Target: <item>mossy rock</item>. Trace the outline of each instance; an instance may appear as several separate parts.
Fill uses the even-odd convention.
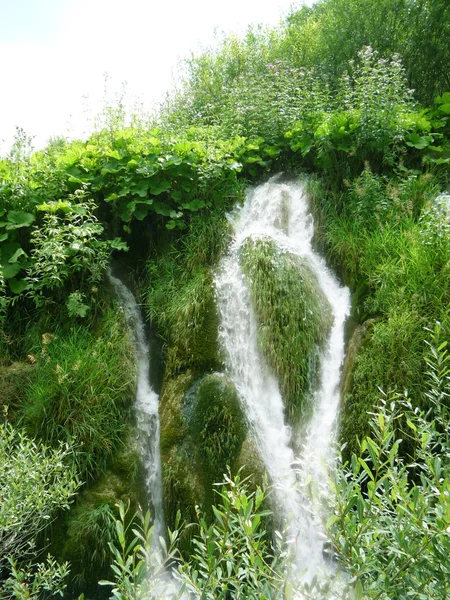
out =
[[[166,355],[166,376],[175,376],[188,370],[192,371],[197,375],[210,371],[221,369],[223,365],[223,359],[218,340],[219,318],[214,295],[213,275],[209,267],[198,267],[188,280],[182,280],[170,290],[161,289],[168,296],[163,306],[166,316],[162,333],[169,340]],[[164,301],[159,300],[159,305]]]
[[[264,487],[268,478],[267,471],[255,440],[249,436],[243,443],[239,453],[234,464],[234,471],[236,472],[240,471],[242,478],[248,478],[250,488],[253,489],[257,487]]]
[[[248,238],[243,245],[240,256],[240,262],[250,288],[251,297],[258,323],[258,348],[278,378],[285,406],[287,420],[293,427],[307,420],[312,410],[312,391],[318,375],[319,357],[320,350],[324,348],[333,320],[331,308],[306,258],[302,259],[290,253],[279,249],[272,240],[261,238],[256,239]]]
[[[191,523],[195,521],[197,507],[202,510],[206,510],[208,505],[207,500],[208,492],[204,473],[197,459],[195,447],[187,439],[184,444],[172,447],[171,451],[165,455],[162,467],[164,498],[164,512],[166,524],[172,528],[179,510],[184,523]],[[189,542],[189,532],[182,543]]]
[[[423,358],[426,348],[423,339],[424,320],[418,315],[407,311],[390,314],[389,318],[368,320],[365,325],[355,331],[344,370],[344,391],[341,415],[340,434],[341,441],[346,443],[344,457],[349,458],[352,452],[358,452],[358,441],[370,433],[369,414],[375,410],[384,393],[398,392],[402,394],[406,388],[412,398],[423,398],[425,379],[423,375]],[[401,448],[407,453],[409,445],[405,441]]]
[[[341,380],[341,397],[345,398],[346,394],[350,391],[354,366],[356,357],[363,347],[364,342],[366,342],[376,320],[374,319],[368,319],[361,324],[355,327],[348,343],[343,368]]]
[[[162,460],[171,449],[175,445],[181,444],[188,434],[188,428],[183,413],[183,407],[185,394],[193,384],[194,378],[191,372],[187,372],[174,378],[168,379],[164,382],[161,393],[159,406],[160,428],[160,445]]]
[[[196,506],[208,513],[213,499],[213,484],[221,480],[228,466],[233,467],[236,463],[247,433],[247,427],[238,396],[233,384],[225,375],[218,373],[209,374],[194,382],[192,373],[188,372],[164,383],[160,404],[161,434],[161,450],[166,523],[172,526],[179,510],[184,520],[190,523],[196,516]]]
[[[201,379],[187,397],[185,404],[185,411],[190,428],[190,432],[198,452],[199,458],[207,471],[211,482],[215,482],[221,479],[225,471],[234,464],[247,434],[247,424],[235,386],[229,378],[220,373],[212,373]]]

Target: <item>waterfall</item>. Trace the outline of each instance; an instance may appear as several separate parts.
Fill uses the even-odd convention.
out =
[[[109,280],[113,286],[126,318],[134,330],[134,335],[137,364],[137,388],[135,406],[139,445],[145,471],[147,493],[151,504],[154,529],[153,537],[154,543],[158,543],[159,537],[164,534],[163,496],[160,453],[159,445],[160,429],[158,409],[159,397],[151,387],[149,379],[149,348],[141,312],[133,294],[119,279],[109,274]]]
[[[248,193],[244,205],[233,212],[234,236],[229,252],[222,260],[215,281],[218,306],[221,320],[220,337],[226,356],[228,372],[238,391],[266,468],[275,489],[275,510],[287,522],[287,536],[292,548],[293,560],[303,582],[309,583],[321,572],[329,573],[333,567],[323,559],[323,537],[321,533],[319,516],[304,492],[306,478],[310,475],[314,481],[323,481],[326,467],[332,460],[331,448],[339,404],[340,371],[344,356],[344,323],[350,307],[349,290],[341,286],[326,266],[325,261],[312,249],[313,222],[302,183],[279,183],[278,176]],[[333,323],[328,341],[320,359],[320,382],[314,394],[314,410],[312,418],[299,444],[292,444],[292,436],[296,434],[285,424],[282,398],[277,381],[265,365],[257,346],[257,324],[245,278],[240,266],[239,255],[243,244],[249,237],[273,240],[279,248],[308,261],[322,290],[331,305]],[[301,454],[295,457],[292,447],[302,446]]]

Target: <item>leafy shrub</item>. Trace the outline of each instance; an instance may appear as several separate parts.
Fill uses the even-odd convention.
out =
[[[77,491],[79,483],[77,474],[70,464],[73,459],[73,447],[61,444],[53,449],[32,440],[23,431],[13,428],[9,423],[2,423],[0,427],[0,469],[2,476],[0,483],[0,569],[7,568],[8,557],[15,559],[23,559],[33,554],[37,536],[50,522],[58,508],[68,508],[71,499]]]
[[[372,433],[359,444],[358,452],[353,454],[349,463],[345,463],[336,470],[333,480],[333,493],[329,498],[333,510],[327,524],[329,539],[343,567],[356,582],[356,597],[384,599],[431,598],[438,600],[447,598],[450,579],[447,557],[450,550],[448,531],[450,525],[449,448],[449,358],[446,341],[438,346],[434,345],[439,327],[432,334],[432,339],[426,359],[427,369],[427,395],[433,410],[426,413],[415,407],[409,397],[394,395],[383,398],[370,422]],[[400,447],[406,443],[415,451],[406,461]],[[402,429],[400,439],[398,433],[399,425]]]

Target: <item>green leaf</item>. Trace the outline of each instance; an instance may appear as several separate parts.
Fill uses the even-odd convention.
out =
[[[180,191],[178,190],[172,190],[170,193],[171,198],[178,202],[181,200],[182,195]]]
[[[27,257],[27,255],[23,249],[22,248],[18,248],[14,254],[9,258],[8,263],[13,264],[13,263],[17,263],[20,257],[23,256]]]
[[[419,149],[423,149],[429,146],[430,142],[428,137],[424,136],[420,136],[420,135],[416,133],[413,133],[408,136],[406,143],[408,146],[413,147]]]
[[[286,582],[284,589],[284,594],[283,596],[284,600],[292,600],[293,596],[293,590],[292,585],[288,582]]]
[[[326,524],[326,529],[328,529],[340,518],[336,515],[331,515],[327,521]]]
[[[362,584],[360,579],[359,578],[355,586],[355,591],[354,600],[362,600],[363,596],[364,593]]]
[[[150,184],[149,180],[143,179],[137,184],[135,185],[131,188],[131,193],[139,196],[145,198],[147,195],[148,190],[150,186]]]
[[[13,263],[15,264],[8,264],[4,265],[2,270],[3,272],[3,277],[6,279],[11,279],[15,277],[21,270],[22,267],[17,263]]]
[[[149,190],[152,195],[159,195],[164,192],[170,189],[171,185],[171,183],[170,182],[165,180],[157,182],[153,182],[151,179],[149,182]]]
[[[439,107],[439,110],[445,114],[449,114],[450,116],[450,102],[443,104]]]
[[[121,251],[125,251],[125,252],[129,250],[127,243],[123,241],[120,237],[116,237],[115,239],[111,240],[110,244],[112,249],[115,250]]]
[[[4,234],[0,234],[0,242],[6,241],[8,238],[8,233],[2,233]]]
[[[205,207],[206,203],[202,200],[198,199],[195,199],[189,202],[181,204],[182,208],[195,212]]]
[[[7,216],[8,224],[5,228],[9,230],[23,227],[27,227],[31,225],[35,218],[33,214],[27,212],[21,211],[9,211]]]
[[[21,279],[20,280],[14,278],[10,279],[9,279],[8,283],[10,288],[13,293],[18,294],[22,293],[24,291],[28,288],[28,284],[25,280]]]
[[[171,216],[171,213],[173,213],[173,209],[167,204],[162,202],[155,202],[154,205],[154,209],[156,213],[165,216]]]
[[[374,481],[374,477],[370,469],[364,459],[360,457],[358,457],[358,461],[359,463],[363,468],[366,473],[372,481]]]
[[[133,213],[133,215],[137,220],[141,221],[147,216],[149,211],[149,207],[147,205],[143,204],[138,204],[135,209]]]

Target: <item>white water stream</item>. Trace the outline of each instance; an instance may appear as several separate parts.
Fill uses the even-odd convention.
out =
[[[325,479],[326,468],[332,460],[331,444],[335,430],[339,401],[340,372],[344,357],[344,323],[350,308],[350,297],[348,289],[341,286],[326,266],[325,262],[312,248],[313,227],[303,183],[278,183],[278,176],[249,192],[243,206],[234,211],[234,238],[228,254],[222,260],[215,282],[221,322],[220,338],[227,357],[227,369],[238,391],[265,465],[276,491],[276,512],[285,519],[295,565],[304,582],[309,583],[319,573],[331,573],[333,567],[324,560],[322,535],[319,516],[304,492],[304,483],[309,474],[317,483]],[[293,434],[285,422],[283,404],[277,381],[270,373],[257,349],[257,325],[245,279],[239,264],[240,248],[248,237],[271,239],[281,249],[308,260],[332,309],[333,323],[327,346],[321,357],[319,386],[314,395],[314,414],[301,442],[301,456],[295,456],[290,443]]]
[[[145,471],[147,493],[151,504],[154,530],[153,535],[154,544],[158,544],[159,537],[164,535],[163,491],[162,486],[160,448],[159,449],[160,429],[158,409],[159,397],[152,389],[149,378],[149,348],[145,328],[140,309],[132,292],[117,278],[109,274],[109,279],[115,290],[118,299],[123,309],[127,320],[134,331],[136,357],[137,363],[137,387],[135,407],[140,453]]]

